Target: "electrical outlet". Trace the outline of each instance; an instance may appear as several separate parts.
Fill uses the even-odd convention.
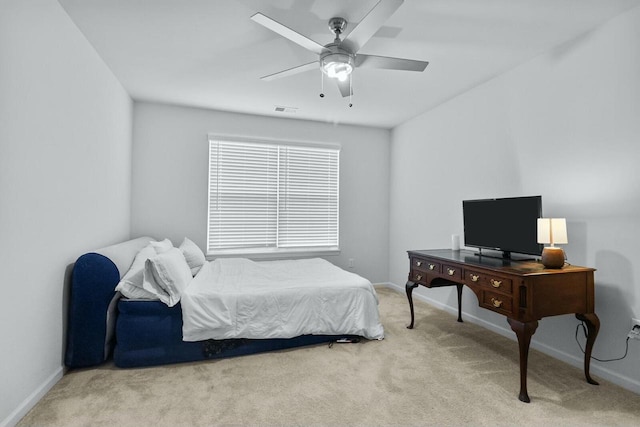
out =
[[[628,338],[640,340],[640,320],[638,319],[633,319],[632,317],[631,324],[631,329],[628,335]]]
[[[354,268],[354,260],[353,258],[349,258],[348,261],[348,267],[350,268]]]

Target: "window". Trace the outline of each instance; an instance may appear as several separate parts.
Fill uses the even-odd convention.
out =
[[[257,254],[303,252],[333,252],[338,250],[339,179],[339,147],[326,145],[316,146],[291,143],[253,142],[210,137],[209,144],[209,176],[208,254]]]

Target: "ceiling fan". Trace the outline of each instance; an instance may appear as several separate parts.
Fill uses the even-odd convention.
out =
[[[335,35],[334,41],[324,46],[276,21],[260,13],[254,14],[251,19],[272,31],[315,53],[319,56],[319,60],[261,77],[261,79],[267,81],[288,76],[315,69],[319,66],[324,74],[335,80],[343,97],[352,95],[352,73],[355,68],[372,68],[423,72],[429,62],[408,59],[362,54],[357,54],[363,45],[376,33],[383,24],[402,4],[404,0],[380,0],[344,39],[339,39],[347,27],[347,20],[341,17],[331,18],[328,23],[330,29]]]

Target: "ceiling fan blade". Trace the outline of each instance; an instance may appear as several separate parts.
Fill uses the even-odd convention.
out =
[[[343,41],[355,52],[357,52],[382,26],[388,19],[402,4],[405,0],[380,0],[374,7],[347,36]]]
[[[353,92],[351,84],[350,79],[346,79],[345,81],[341,81],[336,79],[336,82],[339,89],[343,97],[347,97],[353,94]]]
[[[313,62],[298,66],[285,70],[272,74],[261,77],[261,80],[268,81],[308,71],[318,69],[319,65],[318,61],[313,61]]]
[[[396,70],[416,71],[421,72],[426,68],[429,62],[425,61],[411,60],[407,59],[370,55],[360,54],[355,57],[355,63],[356,67],[367,68],[389,69]]]
[[[250,17],[254,21],[262,25],[268,29],[319,55],[325,47],[318,43],[295,31],[284,25],[260,13],[257,13]]]

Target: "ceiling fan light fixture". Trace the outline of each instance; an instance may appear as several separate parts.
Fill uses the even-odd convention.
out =
[[[323,72],[330,78],[334,78],[345,82],[353,70],[354,66],[353,63],[353,59],[351,55],[344,53],[329,53],[321,58],[321,67]]]

